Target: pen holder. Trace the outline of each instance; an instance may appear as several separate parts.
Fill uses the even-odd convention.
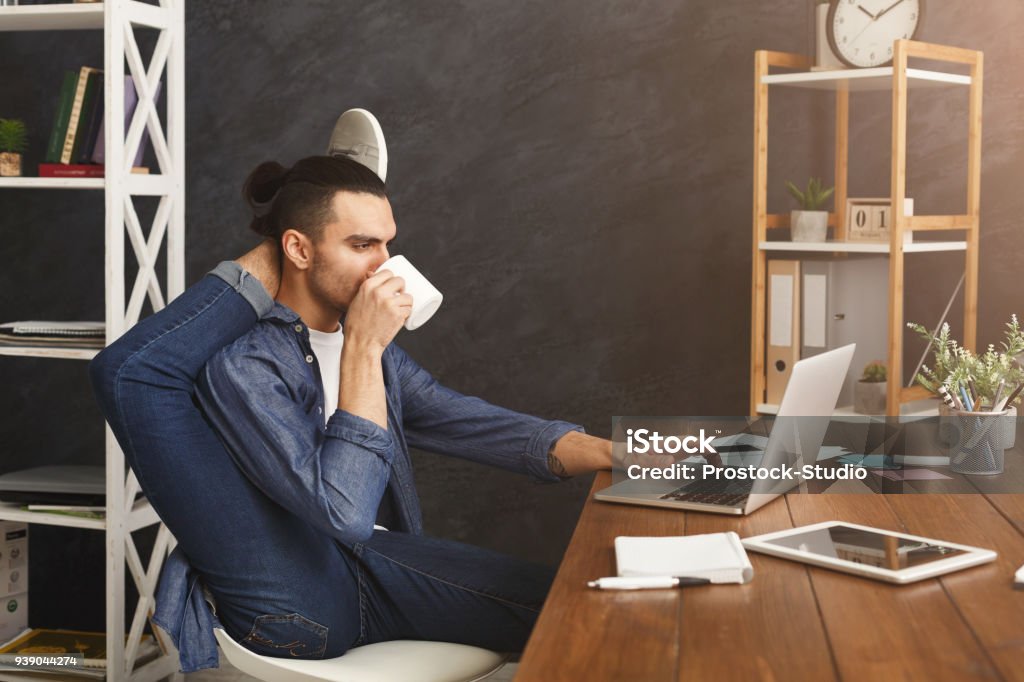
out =
[[[940,436],[947,445],[951,471],[972,475],[990,475],[1003,473],[1005,450],[1013,446],[1016,423],[1016,410],[1012,408],[999,412],[971,412],[946,409],[940,412]]]
[[[939,442],[944,446],[951,446],[958,440],[960,430],[959,414],[972,414],[964,411],[954,411],[944,404],[940,403],[938,407],[939,417]],[[1013,406],[1006,409],[1006,419],[1004,425],[1006,439],[1004,447],[1007,451],[1015,446],[1016,428],[1016,422],[1018,414],[1017,407]],[[983,412],[984,415],[992,415],[992,412]]]

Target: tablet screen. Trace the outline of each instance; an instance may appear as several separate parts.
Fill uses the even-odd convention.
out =
[[[966,554],[963,550],[937,544],[905,539],[881,532],[843,526],[833,526],[790,535],[770,540],[765,540],[763,544],[784,547],[809,555],[838,559],[889,570],[899,570],[922,565],[935,561]]]

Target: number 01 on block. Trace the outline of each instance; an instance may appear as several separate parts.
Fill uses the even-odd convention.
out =
[[[889,198],[851,198],[847,200],[846,211],[847,240],[859,242],[888,242],[890,238],[890,232],[892,221],[892,204]],[[913,198],[905,198],[904,203],[904,215],[908,216],[913,215]],[[904,237],[907,242],[912,241],[912,232],[906,232]]]

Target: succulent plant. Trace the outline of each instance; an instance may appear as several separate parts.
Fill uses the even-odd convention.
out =
[[[883,383],[887,381],[887,369],[885,364],[879,361],[872,361],[865,366],[860,381],[871,383]]]
[[[795,184],[790,181],[786,181],[786,186],[792,196],[796,199],[802,210],[811,211],[821,210],[821,206],[830,198],[834,191],[834,186],[823,190],[820,178],[809,179],[806,191],[801,191]]]

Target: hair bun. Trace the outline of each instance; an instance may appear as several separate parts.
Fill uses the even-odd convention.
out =
[[[250,225],[250,229],[264,236],[273,236],[273,224],[266,218],[271,208],[274,197],[283,185],[288,172],[286,168],[276,161],[267,161],[262,163],[251,172],[244,184],[242,193],[245,200],[255,215]]]

